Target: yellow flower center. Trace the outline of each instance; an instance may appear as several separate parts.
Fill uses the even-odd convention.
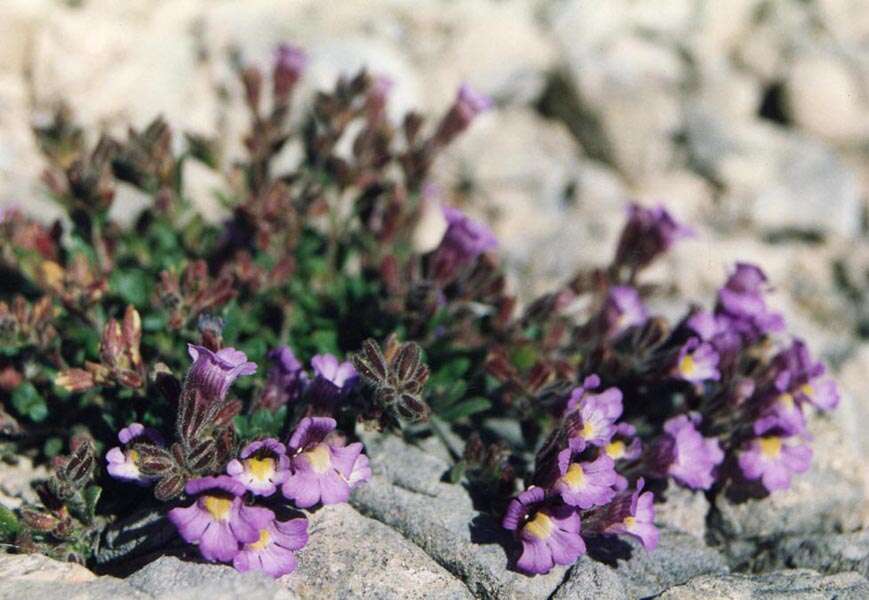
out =
[[[271,458],[265,458],[261,459],[257,458],[250,458],[245,461],[247,469],[257,480],[264,481],[271,477],[274,473],[274,460]]]
[[[807,383],[802,386],[801,385],[800,391],[804,394],[809,397],[812,397],[815,391],[812,385],[808,383]]]
[[[551,519],[542,512],[538,512],[534,519],[533,519],[526,524],[523,529],[536,538],[542,540],[546,539],[550,536],[553,526]]]
[[[248,544],[248,548],[255,551],[259,551],[265,549],[269,543],[271,537],[269,533],[266,529],[262,529],[259,533],[259,540],[251,544]]]
[[[681,360],[679,364],[679,370],[685,377],[689,377],[693,375],[696,369],[696,363],[694,359],[692,354],[686,354]]]
[[[139,459],[139,454],[136,450],[132,449],[131,449],[127,451],[127,456],[130,461],[135,464],[137,464]]]
[[[777,400],[785,409],[789,411],[794,408],[794,399],[792,395],[788,393],[782,393]]]
[[[594,425],[591,421],[587,421],[589,422],[584,423],[583,428],[581,432],[581,438],[588,439],[594,437],[596,430]]]
[[[325,473],[330,468],[331,464],[330,454],[328,448],[325,444],[319,444],[318,446],[304,453],[314,471],[319,474]]]
[[[633,516],[627,516],[623,521],[626,527],[629,528],[633,527],[636,523],[636,518]]]
[[[608,456],[614,460],[622,458],[624,456],[626,449],[625,443],[620,440],[616,440],[611,442],[605,447],[605,451]]]
[[[581,487],[583,485],[585,478],[584,472],[580,464],[572,463],[565,474],[561,479],[569,486],[574,489]]]
[[[215,520],[224,521],[228,519],[232,506],[232,500],[220,497],[208,495],[204,497],[203,504],[205,508]]]
[[[780,455],[782,447],[782,441],[780,437],[774,436],[767,437],[764,437],[759,440],[761,452],[765,457],[772,458],[776,458]]]

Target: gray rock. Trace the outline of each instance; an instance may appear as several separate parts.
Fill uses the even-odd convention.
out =
[[[627,587],[622,579],[613,568],[584,556],[568,572],[563,583],[551,597],[552,600],[622,600],[628,596]]]
[[[296,571],[282,580],[302,598],[380,599],[385,600],[438,598],[459,600],[473,598],[463,584],[400,534],[381,523],[362,515],[347,505],[325,506],[311,515],[310,528],[312,534],[309,543],[298,555],[299,565]]]
[[[676,485],[670,485],[664,495],[665,501],[655,505],[655,518],[656,524],[693,535],[699,539],[705,539],[706,531],[706,518],[710,505],[704,494],[692,491]]]
[[[439,493],[438,483],[451,467],[441,452],[427,451],[415,446],[409,445],[395,435],[388,434],[362,433],[361,438],[365,446],[365,450],[370,459],[372,471],[399,487],[425,495],[434,496]],[[435,441],[428,441],[427,446],[433,446]]]
[[[864,530],[852,533],[803,536],[789,536],[780,540],[776,544],[762,552],[754,561],[753,568],[765,570],[788,567],[810,568],[823,573],[836,573],[846,571],[856,571],[869,578],[869,531]]]
[[[862,207],[858,177],[829,147],[810,138],[764,123],[732,123],[701,110],[689,111],[686,121],[687,148],[692,162],[701,173],[720,184],[724,190],[723,209],[735,212],[734,217],[752,222],[764,231],[773,232],[791,229],[852,238],[859,233]]]
[[[869,582],[859,574],[851,572],[838,574],[831,576],[822,576],[812,570],[796,570],[782,571],[761,575],[700,576],[686,583],[668,590],[656,598],[663,600],[692,600],[698,598],[713,598],[717,600],[749,600],[755,598],[770,600],[853,600],[869,598]]]
[[[383,476],[375,475],[369,483],[357,489],[350,503],[362,512],[398,530],[454,575],[462,579],[476,597],[496,599],[549,597],[563,580],[566,568],[558,568],[543,576],[530,577],[508,570],[508,556],[504,549],[510,542],[510,536],[490,517],[475,510],[471,499],[462,487],[432,481],[432,494],[418,493],[393,484]]]
[[[173,556],[163,556],[130,576],[126,582],[147,597],[165,600],[229,600],[237,598],[272,600],[293,600],[298,596],[263,573],[238,573],[231,566],[185,562]]]
[[[0,555],[0,600],[44,600],[48,598],[62,598],[66,600],[111,600],[115,599],[148,600],[151,596],[137,590],[124,581],[111,577],[98,577],[81,565],[57,561],[42,555]]]

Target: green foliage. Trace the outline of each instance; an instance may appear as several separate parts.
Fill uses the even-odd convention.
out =
[[[31,382],[24,382],[13,391],[11,398],[12,405],[19,414],[26,417],[35,422],[40,422],[46,419],[48,415],[48,408],[46,402]]]
[[[14,513],[9,509],[2,505],[0,505],[0,541],[6,541],[14,539],[20,528],[19,522]]]

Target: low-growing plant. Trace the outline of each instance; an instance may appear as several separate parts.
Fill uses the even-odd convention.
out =
[[[631,205],[611,264],[577,273],[556,290],[522,306],[508,289],[493,233],[455,206],[427,182],[440,154],[492,101],[463,86],[446,114],[433,123],[411,112],[396,126],[385,116],[391,83],[364,71],[320,93],[301,112],[294,101],[306,60],[301,49],[282,46],[269,74],[251,66],[239,69],[250,119],[245,161],[226,165],[219,140],[190,135],[179,145],[161,118],[122,141],[104,135],[93,145],[64,109],[34,131],[48,162],[43,181],[67,217],[48,227],[9,207],[0,217],[0,338],[0,430],[5,461],[24,456],[51,463],[52,477],[36,486],[41,503],[0,512],[0,533],[13,547],[116,570],[157,552],[186,552],[177,539],[196,546],[201,557],[279,576],[292,571],[309,534],[304,510],[349,500],[355,486],[377,484],[357,433],[362,428],[415,440],[436,435],[454,455],[449,480],[467,487],[478,505],[515,534],[514,568],[531,575],[572,563],[599,537],[633,535],[649,550],[657,544],[653,492],[674,484],[714,495],[736,489],[760,495],[788,487],[793,474],[807,471],[811,457],[805,422],[806,409],[834,409],[839,394],[802,342],[783,335],[784,321],[766,304],[767,277],[753,264],[736,264],[710,309],[692,304],[678,323],[649,314],[643,298],[656,290],[639,282],[643,271],[690,231],[662,209]],[[225,173],[227,218],[217,225],[203,218],[185,194],[185,162],[200,161]],[[110,215],[118,185],[134,185],[152,200],[127,228]],[[277,173],[274,160],[290,144],[302,149],[295,169]]]

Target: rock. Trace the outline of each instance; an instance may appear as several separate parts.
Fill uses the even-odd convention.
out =
[[[625,583],[613,568],[587,557],[582,557],[568,572],[563,583],[550,598],[554,600],[622,600],[629,597]]]
[[[861,86],[858,69],[850,64],[842,57],[819,53],[800,55],[791,66],[785,86],[788,113],[797,125],[806,131],[833,143],[859,143],[869,138],[869,105],[866,100],[865,90]]]
[[[253,572],[239,573],[232,566],[186,562],[172,556],[162,556],[133,574],[124,581],[147,597],[165,600],[228,600],[239,598],[254,598],[266,600],[294,600],[296,595],[265,574]]]
[[[869,578],[869,530],[850,533],[796,536],[785,537],[763,551],[753,562],[753,569],[758,570],[770,570],[778,568],[808,568],[824,573],[837,573],[845,571],[855,571]]]
[[[111,600],[117,598],[136,600],[146,600],[152,597],[140,592],[122,580],[111,577],[98,577],[81,565],[56,561],[43,555],[0,555],[0,600],[38,600],[46,598],[63,598],[67,600]]]
[[[701,111],[692,111],[687,120],[686,137],[688,151],[694,164],[702,174],[717,182],[723,189],[722,204],[743,219],[768,232],[794,230],[812,232],[828,236],[853,237],[859,233],[862,204],[858,178],[829,147],[812,139],[762,123],[733,124]]]
[[[296,572],[281,579],[302,598],[391,599],[421,599],[425,598],[470,599],[472,595],[463,584],[396,531],[377,521],[361,515],[347,505],[326,506],[312,514],[310,520],[311,537],[307,546],[298,554],[299,564]]]
[[[31,484],[36,480],[49,478],[49,470],[43,465],[34,467],[31,459],[20,455],[13,464],[3,463],[0,469],[0,503],[9,508],[16,509],[24,503],[37,503],[39,499]]]
[[[798,569],[771,573],[762,575],[746,575],[738,574],[722,576],[704,575],[672,588],[655,597],[660,600],[692,600],[698,598],[713,598],[717,600],[748,600],[754,598],[762,598],[766,600],[826,600],[834,598],[838,600],[855,600],[866,598],[869,593],[869,582],[855,572],[843,573],[830,576],[822,576],[811,570]]]
[[[657,525],[690,534],[699,539],[705,539],[706,531],[706,518],[710,505],[704,494],[671,484],[663,494],[665,501],[655,504],[655,521]]]

